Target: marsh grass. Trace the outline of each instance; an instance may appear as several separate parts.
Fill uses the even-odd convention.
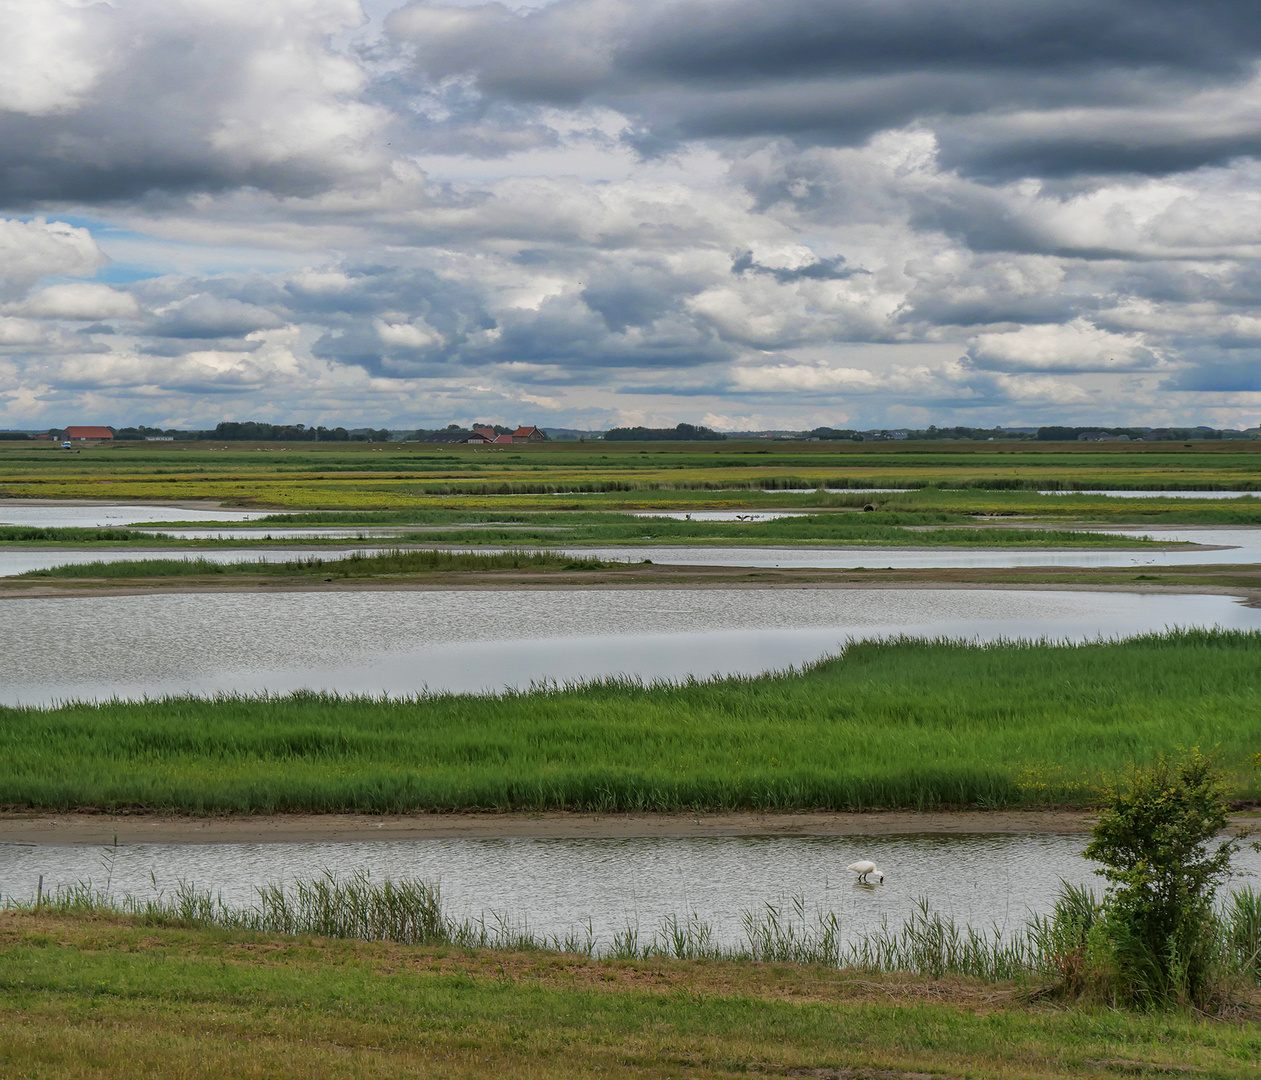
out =
[[[0,526],[0,543],[62,543],[85,544],[142,542],[150,543],[170,539],[166,535],[124,528],[45,527],[29,526]]]
[[[0,453],[0,483],[10,497],[99,498],[107,490],[111,499],[140,501],[213,498],[234,504],[304,509],[401,509],[448,501],[553,504],[562,493],[582,504],[607,500],[630,504],[673,492],[683,498],[741,491],[756,497],[763,489],[884,487],[949,490],[973,494],[1088,489],[1244,490],[1257,487],[1256,442],[1100,446],[1042,443],[760,443],[674,444],[559,443],[534,446],[437,448],[419,444],[364,448],[300,444],[288,446],[177,444],[162,449],[122,447],[72,454],[5,446]]]
[[[460,552],[435,549],[412,550],[396,549],[373,553],[352,552],[340,558],[311,557],[282,561],[255,559],[222,562],[201,558],[166,558],[69,564],[29,571],[13,576],[24,579],[205,577],[210,576],[241,576],[286,577],[319,576],[336,579],[359,578],[466,571],[525,570],[598,570],[610,565],[597,559],[539,551],[519,550],[504,552]]]
[[[0,708],[0,804],[54,809],[139,807],[198,814],[232,812],[397,812],[462,809],[632,811],[846,809],[1098,805],[1105,779],[1157,754],[1195,745],[1217,748],[1233,799],[1261,797],[1254,756],[1261,741],[1261,632],[1186,630],[1119,641],[1068,644],[899,639],[852,643],[839,655],[794,672],[649,684],[625,678],[480,695],[434,693],[399,699],[302,692],[286,695],[195,697]]]
[[[271,536],[270,528],[313,523],[342,526],[403,526],[395,540],[409,544],[501,545],[542,549],[558,545],[716,544],[721,545],[814,544],[938,547],[947,546],[1126,548],[1150,546],[1148,541],[1093,531],[1065,529],[1028,530],[978,525],[969,511],[901,503],[864,513],[841,512],[862,507],[873,496],[830,494],[831,512],[797,514],[772,520],[736,521],[681,520],[663,516],[632,516],[622,512],[512,513],[480,513],[433,509],[427,511],[297,515],[287,523],[280,514],[255,525],[251,544],[291,544],[295,541]],[[238,547],[242,538],[189,540],[176,534],[153,535],[133,530],[18,530],[10,537],[0,528],[0,542],[91,544],[106,540],[128,546],[191,546]],[[168,576],[181,559],[151,560],[154,570]],[[302,544],[346,544],[346,538],[303,537]],[[214,573],[208,562],[189,558],[197,574]],[[372,544],[372,537],[360,534],[358,540]],[[408,524],[425,531],[406,532]]]
[[[719,944],[709,923],[696,913],[667,916],[647,934],[634,922],[600,942],[590,923],[562,934],[542,934],[504,913],[458,918],[445,912],[438,885],[414,878],[374,882],[365,871],[340,878],[328,871],[314,879],[258,888],[254,904],[234,907],[210,892],[181,882],[170,896],[117,897],[86,882],[60,888],[37,903],[9,901],[3,907],[68,916],[123,915],[151,927],[240,931],[519,952],[556,952],[625,960],[664,958],[726,962],[768,962],[823,966],[877,974],[904,972],[940,977],[957,974],[991,981],[1050,980],[1049,988],[1079,995],[1090,968],[1106,962],[1085,952],[1103,906],[1090,890],[1064,885],[1053,912],[1005,935],[996,925],[983,932],[933,910],[927,899],[919,899],[910,917],[896,929],[885,924],[875,933],[847,936],[837,914],[819,908],[811,912],[800,895],[741,912],[742,942]],[[1212,946],[1221,982],[1261,983],[1257,960],[1257,936],[1261,897],[1249,889],[1235,894],[1214,918]]]

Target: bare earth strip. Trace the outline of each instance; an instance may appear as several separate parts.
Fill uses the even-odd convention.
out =
[[[208,817],[78,812],[59,814],[9,812],[0,816],[0,843],[81,844],[111,844],[116,836],[119,843],[227,843],[310,842],[454,838],[592,838],[793,835],[811,836],[856,835],[1018,833],[1085,833],[1095,817],[1087,811],[1050,809],[1030,811],[952,811],[923,813],[904,811],[782,813],[596,815],[564,812],[538,813],[437,813],[408,815],[302,814]]]

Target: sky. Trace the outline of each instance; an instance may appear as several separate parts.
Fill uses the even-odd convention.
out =
[[[583,428],[691,422],[726,430],[1066,424],[1255,427],[1261,420],[1261,13],[1255,0],[553,0],[523,4],[326,0],[0,0],[0,429],[98,423],[200,428],[235,420],[400,428],[483,421]]]

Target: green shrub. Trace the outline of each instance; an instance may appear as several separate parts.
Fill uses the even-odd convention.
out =
[[[1222,770],[1196,749],[1175,762],[1162,755],[1149,770],[1134,769],[1127,785],[1107,791],[1107,804],[1084,855],[1104,864],[1100,872],[1109,883],[1102,907],[1102,935],[1108,947],[1114,996],[1130,1002],[1206,1004],[1218,993],[1224,968],[1214,901],[1217,889],[1229,877],[1231,858],[1241,845],[1238,837],[1217,840],[1228,823],[1229,813]]]

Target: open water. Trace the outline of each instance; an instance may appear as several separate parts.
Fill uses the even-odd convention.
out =
[[[990,640],[1001,638],[1072,640],[1131,635],[1183,625],[1261,629],[1261,611],[1224,596],[966,589],[798,589],[749,590],[475,590],[182,593],[121,596],[0,599],[0,704],[47,704],[57,700],[309,689],[353,693],[404,695],[429,691],[475,692],[616,675],[649,680],[757,673],[807,663],[840,650],[847,640],[905,634]]]

